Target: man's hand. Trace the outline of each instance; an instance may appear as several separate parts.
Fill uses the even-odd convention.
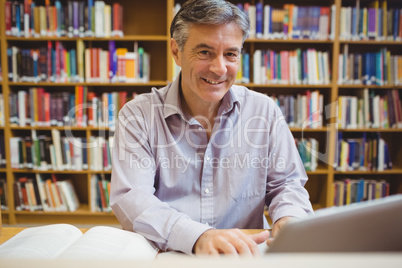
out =
[[[274,239],[283,227],[289,222],[295,218],[287,216],[281,218],[274,223],[271,233],[271,236],[266,242],[268,246]]]
[[[202,234],[197,241],[194,246],[194,251],[196,255],[206,254],[210,255],[229,254],[237,255],[239,254],[247,256],[259,256],[259,251],[256,245],[262,243],[268,239],[270,234],[269,231],[264,231],[257,234],[247,235],[238,229],[220,230],[214,229],[210,229]]]

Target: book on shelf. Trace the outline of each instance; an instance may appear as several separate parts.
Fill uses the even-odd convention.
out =
[[[111,157],[112,149],[114,145],[114,136],[111,135],[107,138],[100,136],[91,136],[89,140],[90,145],[88,150],[90,157],[90,170],[97,171],[110,171],[112,166]]]
[[[127,91],[113,92],[105,92],[97,95],[93,92],[88,92],[87,86],[75,86],[75,93],[65,92],[48,92],[41,88],[31,88],[27,91],[23,90],[16,92],[10,92],[9,96],[10,110],[10,116],[9,121],[12,126],[36,126],[43,127],[60,126],[85,127],[89,126],[94,127],[108,127],[114,129],[118,112],[127,101]],[[1,96],[0,98],[0,109],[1,107]]]
[[[10,144],[11,158],[10,160],[11,168],[16,169],[54,170],[73,170],[80,171],[88,169],[88,151],[86,138],[73,136],[66,137],[61,137],[59,130],[53,129],[51,131],[51,135],[37,135],[35,130],[31,131],[32,135],[23,137],[10,137]]]
[[[32,178],[23,177],[19,177],[14,183],[13,187],[14,191],[15,210],[20,211],[28,210],[30,211],[43,210],[42,204],[37,202],[39,194],[38,193],[38,188],[34,186],[34,182]]]
[[[295,49],[297,50],[288,51],[261,50],[259,49],[255,50],[253,57],[253,83],[258,84],[274,84],[297,85],[329,85],[331,79],[330,74],[331,74],[329,58],[329,53],[326,51],[318,51],[312,48],[307,50]],[[249,64],[249,61],[243,60],[242,65]],[[243,71],[247,67],[242,67]]]
[[[396,8],[388,8],[388,0],[363,2],[357,0],[355,6],[342,6],[340,12],[340,34],[339,36],[340,40],[366,40],[389,41],[402,41],[402,32],[399,27],[402,23],[402,17],[400,14],[400,9]]]
[[[4,97],[2,93],[0,93],[0,126],[5,126],[5,108]]]
[[[0,132],[0,168],[6,168],[7,161],[5,151],[5,144],[4,133],[2,132]]]
[[[109,203],[110,191],[110,175],[108,180],[105,178],[105,174],[94,174],[91,176],[90,183],[90,192],[91,196],[90,201],[90,210],[93,212],[111,212],[110,201]]]
[[[37,49],[23,49],[13,46],[7,49],[9,73],[9,78],[11,82],[28,82],[32,83],[45,82],[63,83],[70,82],[94,82],[98,83],[115,82],[149,82],[150,78],[150,54],[145,51],[143,47],[139,47],[137,40],[133,45],[133,51],[130,51],[126,48],[116,48],[115,41],[110,40],[108,50],[94,47],[86,49],[83,40],[77,40],[77,48],[66,49],[61,41],[55,41],[53,42],[49,40],[46,47],[42,47]]]
[[[375,180],[371,179],[360,178],[356,179],[346,178],[345,179],[337,180],[332,184],[333,202],[333,206],[340,206],[347,205],[364,201],[368,200],[372,200],[386,197],[390,195],[390,184],[385,180],[379,179]]]
[[[68,211],[73,212],[79,208],[79,201],[72,182],[70,179],[65,179],[61,180],[57,179],[55,174],[43,174],[35,173],[35,177],[25,176],[20,177],[15,181],[13,186],[14,192],[15,209],[18,211]]]
[[[0,246],[0,257],[3,259],[25,259],[36,260],[40,259],[81,260],[127,260],[150,259],[155,259],[160,251],[153,244],[140,235],[136,233],[109,226],[96,226],[91,228],[83,234],[81,230],[73,225],[65,224],[54,224],[35,227],[26,228]]]
[[[296,146],[298,150],[300,157],[303,163],[304,167],[306,171],[316,171],[318,166],[318,157],[319,147],[318,149],[319,144],[318,140],[313,138],[305,139],[297,139],[296,137],[295,142]]]
[[[241,3],[236,5],[249,16],[250,22],[250,38],[265,39],[300,39],[323,40],[328,40],[333,34],[335,28],[330,25],[334,23],[335,13],[333,7],[307,6],[300,6],[293,4],[284,4],[282,8],[276,7],[258,2],[254,6],[247,2],[243,4]]]
[[[366,171],[382,171],[392,169],[393,166],[389,147],[385,140],[381,138],[379,133],[362,133],[362,138],[344,138],[341,132],[338,133],[337,144],[335,154],[335,162],[334,166],[336,170],[344,172],[357,170]]]
[[[2,70],[1,63],[0,66],[0,83],[3,79]],[[1,61],[1,54],[0,56],[0,63]]]
[[[3,178],[0,178],[0,196],[1,210],[8,210],[8,194],[7,181],[5,177],[1,177]]]
[[[323,96],[318,90],[312,91],[308,90],[303,93],[300,93],[295,96],[293,95],[272,95],[271,97],[274,101],[281,109],[283,115],[289,127],[306,128],[312,129],[323,128],[323,108],[324,110]]]
[[[69,1],[68,2],[55,0],[52,7],[48,1],[45,6],[38,6],[32,1],[26,1],[22,2],[14,1],[6,1],[5,6],[6,36],[23,37],[61,37],[65,36],[70,37],[110,37],[123,37],[123,8],[119,3],[107,4],[103,1]]]
[[[385,48],[380,49],[380,51],[376,52],[352,53],[348,53],[348,45],[344,45],[344,53],[339,54],[338,58],[339,60],[338,70],[339,74],[338,79],[338,84],[343,85],[376,85],[380,86],[389,85],[402,85],[402,75],[400,71],[402,67],[402,55],[391,55],[390,51]]]
[[[358,91],[355,96],[344,96],[342,95],[338,97],[338,127],[342,129],[374,128],[384,129],[393,128],[402,128],[402,107],[399,95],[399,91],[395,89],[391,90],[387,90],[386,94],[379,95],[372,89],[370,90],[366,88],[365,89]]]

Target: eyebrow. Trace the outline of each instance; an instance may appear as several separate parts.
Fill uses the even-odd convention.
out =
[[[204,43],[201,43],[197,45],[191,50],[194,51],[195,51],[199,49],[209,49],[213,50],[214,48]]]
[[[214,48],[204,43],[201,43],[197,45],[191,50],[194,52],[198,50],[199,49],[207,49],[214,50]],[[232,47],[226,50],[229,51],[235,51],[239,53],[240,53],[241,49],[240,49],[237,47]]]

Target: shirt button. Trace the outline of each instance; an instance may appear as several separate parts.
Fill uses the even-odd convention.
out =
[[[205,194],[208,194],[210,192],[208,188],[207,187],[204,191]]]
[[[199,127],[198,130],[201,131],[204,129],[201,127]]]
[[[206,156],[206,160],[209,161],[211,158],[208,156]]]
[[[209,226],[208,222],[205,222],[205,225]]]

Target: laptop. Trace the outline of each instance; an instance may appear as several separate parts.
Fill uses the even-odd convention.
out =
[[[266,250],[264,251],[269,252],[357,252],[402,251],[402,193],[384,198],[370,201],[366,201],[341,207],[333,207],[316,211],[315,215],[302,219],[293,221],[285,226]]]

